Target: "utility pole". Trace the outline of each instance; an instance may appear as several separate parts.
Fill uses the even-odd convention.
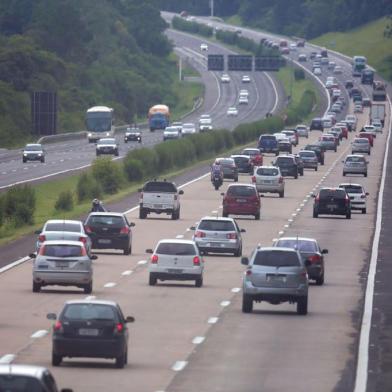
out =
[[[182,59],[183,58],[179,57],[179,80],[181,83],[182,79]]]
[[[215,16],[214,15],[214,0],[210,0],[211,17]]]

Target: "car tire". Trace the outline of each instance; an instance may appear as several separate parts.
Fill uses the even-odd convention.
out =
[[[118,157],[119,156],[119,152],[120,151],[116,150],[114,155]]]
[[[219,186],[217,183],[215,186],[214,184],[215,190],[219,190]]]
[[[317,286],[318,284],[319,286],[324,284],[324,273],[323,271],[322,275],[317,278],[316,279],[315,281]]]
[[[337,148],[335,146],[334,152],[337,152]]]
[[[91,282],[85,285],[84,285],[83,289],[85,294],[91,294],[92,292],[92,287],[93,285],[92,280]]]
[[[361,210],[362,214],[366,214],[367,213],[367,209],[365,208],[364,208]]]
[[[222,217],[227,217],[230,215],[226,212],[223,212],[222,215]]]
[[[304,297],[299,297],[297,303],[297,314],[302,315],[306,315],[308,312],[308,296],[302,296]]]
[[[41,288],[41,285],[40,284],[33,281],[32,291],[35,293],[36,293],[40,292]]]
[[[147,217],[147,213],[144,209],[140,207],[139,212],[139,219],[146,219]]]
[[[62,361],[62,356],[55,354],[52,352],[52,366],[55,366],[56,367],[60,365]]]
[[[41,163],[45,163],[45,158],[42,158],[41,161]],[[369,153],[369,155],[370,155],[370,154]]]
[[[27,161],[24,157],[22,160],[23,163],[26,163]]]
[[[348,212],[346,215],[346,219],[351,219],[351,212]]]
[[[318,218],[318,214],[317,211],[313,210],[313,218]]]
[[[259,211],[256,215],[255,213],[255,220],[260,220],[260,213]]]
[[[202,287],[203,283],[203,277],[201,276],[195,279],[195,287],[199,287],[198,288]]]
[[[132,247],[130,244],[129,246],[123,249],[123,254],[126,255],[130,255],[132,252]]]
[[[344,176],[346,176],[346,173],[344,172],[341,174]]]
[[[124,139],[124,143],[128,143],[128,139]]]
[[[367,173],[368,172],[364,173],[364,177],[367,177]]]
[[[124,353],[118,357],[116,357],[115,362],[115,366],[120,369],[124,368],[126,361],[126,353]]]
[[[324,165],[324,160],[322,160],[321,163],[321,165]]]
[[[234,182],[238,182],[238,177],[235,177],[234,180]]]
[[[294,179],[298,179],[298,175],[297,173],[294,177]]]
[[[97,152],[96,155],[97,157],[101,155]]]
[[[240,257],[242,254],[242,246],[241,246],[234,252],[234,256],[236,257]]]
[[[370,150],[368,153],[369,157],[371,154]]]
[[[315,167],[315,171],[318,171],[318,167]]]
[[[157,282],[157,279],[153,273],[150,273],[149,276],[149,285],[151,286],[155,286]]]
[[[252,313],[253,309],[253,301],[251,296],[244,294],[243,293],[242,302],[242,312],[245,313]]]
[[[280,198],[284,198],[284,190],[283,192],[279,192],[279,196]]]
[[[300,176],[303,176],[304,174],[304,170],[301,170],[300,172]]]

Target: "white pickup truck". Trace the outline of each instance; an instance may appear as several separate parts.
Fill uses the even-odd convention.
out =
[[[180,200],[179,195],[184,194],[183,190],[178,190],[174,183],[166,181],[153,180],[144,184],[143,188],[139,189],[140,194],[139,213],[139,219],[145,219],[149,213],[155,213],[159,214],[164,213],[171,216],[174,221],[180,218]]]

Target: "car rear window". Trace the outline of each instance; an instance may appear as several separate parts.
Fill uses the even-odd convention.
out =
[[[294,159],[290,157],[278,157],[276,160],[276,164],[281,165],[292,165],[294,163]]]
[[[367,138],[361,138],[359,139],[354,139],[354,143],[359,144],[368,144],[369,142]]]
[[[260,137],[260,141],[276,141],[276,137],[272,135],[261,135]]]
[[[242,154],[243,153],[245,155],[253,156],[258,155],[260,155],[260,151],[258,150],[243,150]]]
[[[242,196],[246,197],[248,196],[252,196],[256,195],[256,191],[255,187],[251,186],[241,185],[237,185],[239,186],[230,186],[227,191],[227,195],[232,196]]]
[[[162,193],[160,192],[167,193],[174,193],[178,192],[174,184],[169,182],[161,181],[153,181],[145,184],[143,188],[143,192],[155,192]]]
[[[276,242],[275,246],[281,247],[285,247],[295,249],[301,252],[316,252],[318,251],[316,243],[313,241],[304,240],[296,239],[281,239]]]
[[[73,320],[105,320],[116,321],[118,317],[117,317],[115,309],[112,306],[100,304],[90,304],[71,304],[67,305],[62,316],[62,319]]]
[[[9,374],[4,375],[0,375],[0,391],[9,392],[22,392],[26,391],[33,392],[45,392],[45,390],[39,381],[35,378],[27,376],[21,375]],[[12,369],[11,365],[9,369]]]
[[[230,166],[234,165],[234,160],[232,159],[222,159],[218,160],[219,163],[224,166]]]
[[[46,245],[40,248],[40,255],[54,257],[78,257],[82,256],[82,248],[81,246],[73,245]]]
[[[235,157],[233,158],[236,164],[247,163],[249,162],[249,157]]]
[[[214,231],[235,231],[235,228],[233,222],[229,221],[219,220],[202,220],[199,225],[198,228],[199,230]]]
[[[360,156],[351,156],[346,158],[346,162],[355,162],[364,163],[365,161],[364,157]]]
[[[344,186],[340,186],[340,188],[345,189],[346,192],[349,193],[355,193],[360,194],[364,191],[363,190],[361,186],[351,185],[342,185]]]
[[[73,232],[80,232],[81,228],[80,224],[72,223],[63,223],[59,222],[61,223],[50,223],[46,224],[45,229],[45,231],[54,231]]]
[[[101,215],[95,215],[90,217],[88,220],[87,225],[92,226],[110,226],[114,228],[119,228],[124,226],[124,221],[123,217],[119,216]]]
[[[309,145],[305,147],[306,150],[313,151],[317,151],[321,150],[321,147],[319,146],[313,145]]]
[[[300,261],[297,254],[294,252],[287,252],[279,250],[280,251],[269,250],[271,251],[260,251],[256,253],[253,263],[255,265],[275,267],[292,266],[300,266]]]
[[[156,252],[155,253],[163,255],[195,255],[196,253],[195,247],[191,244],[179,243],[160,243],[157,248]]]
[[[256,173],[257,175],[266,176],[276,176],[279,174],[279,170],[276,168],[258,168]]]
[[[320,198],[330,198],[332,197],[336,199],[342,199],[346,198],[346,193],[342,188],[341,190],[337,189],[322,189],[319,194]]]
[[[315,157],[315,153],[312,151],[302,151],[298,153],[300,154],[299,155],[302,157]]]

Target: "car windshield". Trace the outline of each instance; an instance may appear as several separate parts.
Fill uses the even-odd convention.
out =
[[[196,253],[194,245],[190,244],[182,243],[160,243],[157,248],[155,252],[156,254],[167,255],[196,255]]]
[[[75,245],[58,245],[60,244],[53,245],[49,245],[47,244],[40,249],[40,255],[54,257],[79,257],[83,255],[82,248],[81,246]]]
[[[116,313],[113,307],[111,306],[100,304],[71,304],[67,305],[63,314],[61,318],[68,320],[106,320],[115,321],[117,320]]]
[[[287,157],[279,157],[278,159],[277,157],[276,164],[279,165],[286,166],[294,164],[293,163],[293,158]]]
[[[29,376],[10,374],[0,375],[0,391],[3,392],[45,392],[46,390],[37,379]]]
[[[76,223],[65,223],[60,222],[56,223],[47,223],[44,230],[47,231],[52,231],[71,232],[81,232],[81,225]]]
[[[124,222],[123,218],[119,216],[101,215],[92,215],[88,220],[87,225],[96,226],[110,226],[114,228],[119,228],[124,226]]]
[[[298,239],[294,238],[295,239],[282,239],[278,240],[275,244],[275,246],[280,247],[285,247],[295,249],[301,252],[316,252],[318,251],[317,247],[316,242],[307,240]]]
[[[232,196],[240,196],[245,197],[254,196],[256,195],[256,191],[255,187],[251,186],[241,185],[236,185],[234,186],[230,186],[227,191],[227,195]]]
[[[349,184],[350,185],[340,185],[339,187],[343,189],[348,193],[362,194],[363,193],[363,189],[362,186]]]
[[[216,231],[235,231],[235,227],[232,221],[218,220],[202,220],[199,225],[198,228],[199,230]]]
[[[40,145],[26,145],[25,147],[25,151],[42,151],[42,146]]]
[[[113,139],[100,139],[97,144],[101,145],[104,144],[115,144],[115,140]]]
[[[346,192],[342,189],[322,189],[319,194],[320,198],[330,198],[332,197],[336,199],[345,199],[346,197]]]
[[[274,267],[283,267],[300,266],[300,261],[297,254],[293,252],[287,252],[279,250],[279,251],[270,250],[268,251],[260,251],[256,253],[253,263],[254,265]]]
[[[261,167],[263,168],[258,168],[256,173],[257,175],[266,176],[276,176],[279,174],[279,170],[276,168],[265,168]]]
[[[169,182],[161,181],[153,181],[145,184],[143,188],[143,192],[147,192],[168,193],[175,193],[178,191],[177,190],[174,184]]]

